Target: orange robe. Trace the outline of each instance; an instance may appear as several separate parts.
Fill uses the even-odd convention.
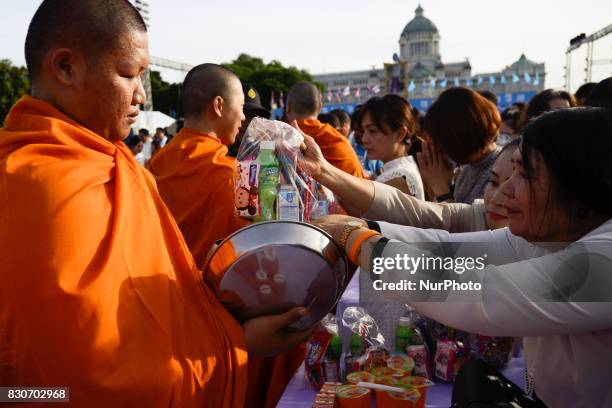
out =
[[[300,129],[305,133],[313,138],[319,146],[325,159],[334,166],[356,177],[365,178],[364,173],[358,158],[355,152],[346,138],[329,124],[324,124],[316,119],[302,119],[297,121]]]
[[[0,133],[0,336],[0,384],[28,386],[69,386],[71,405],[85,407],[210,407],[241,408],[245,401],[247,378],[247,352],[243,329],[225,310],[202,280],[182,235],[158,193],[152,176],[140,166],[122,142],[112,143],[75,122],[46,102],[25,96],[12,108]]]
[[[236,215],[234,207],[234,190],[237,167],[236,159],[226,156],[228,150],[217,137],[190,129],[184,128],[149,161],[148,168],[156,179],[159,192],[175,219],[199,267],[203,269],[207,254],[215,241],[222,239],[251,222]]]
[[[176,220],[199,267],[203,268],[210,248],[215,241],[226,237],[251,222],[236,215],[234,202],[237,167],[237,160],[227,156],[227,148],[217,137],[190,129],[184,127],[170,143],[157,153],[149,162],[148,167],[156,179],[159,192]],[[289,381],[304,359],[305,350],[302,345],[294,349],[274,357],[264,359],[253,357],[249,358],[249,383],[247,395],[247,406],[258,407],[275,407]],[[221,276],[209,277],[219,282]]]

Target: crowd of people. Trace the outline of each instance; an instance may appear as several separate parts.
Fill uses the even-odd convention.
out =
[[[235,214],[236,153],[249,122],[256,117],[270,118],[256,91],[228,69],[209,63],[196,66],[186,76],[180,93],[185,125],[173,136],[165,129],[131,131],[145,94],[140,77],[149,64],[147,26],[136,9],[124,0],[43,0],[30,23],[24,48],[33,91],[14,105],[0,130],[0,331],[0,385],[70,386],[70,401],[77,406],[274,407],[305,356],[304,344],[315,328],[297,332],[283,330],[307,312],[300,306],[279,315],[258,317],[240,324],[224,309],[211,288],[201,271],[212,244],[251,223]],[[499,254],[492,254],[485,273],[498,284],[485,287],[481,302],[463,303],[426,302],[400,291],[393,296],[427,316],[452,327],[484,335],[523,337],[528,376],[533,381],[536,397],[549,406],[612,406],[607,370],[612,364],[612,315],[609,301],[534,302],[526,294],[555,281],[555,267],[574,255],[572,243],[582,243],[598,262],[571,264],[578,269],[612,269],[612,78],[582,86],[575,95],[547,88],[525,104],[516,104],[499,113],[494,94],[456,86],[443,91],[427,112],[420,112],[401,96],[387,95],[368,100],[351,115],[339,109],[322,114],[322,93],[313,83],[297,82],[288,92],[285,120],[304,134],[302,163],[313,178],[333,192],[349,215],[331,215],[314,221],[343,246],[352,263],[366,267],[374,257],[421,253],[416,242],[488,242],[498,244]],[[612,280],[604,272],[599,291],[612,294]],[[540,242],[565,243],[561,250],[552,251]]]

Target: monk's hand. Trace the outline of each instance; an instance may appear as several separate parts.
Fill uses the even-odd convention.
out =
[[[313,333],[317,327],[317,325],[309,329],[300,332],[286,330],[287,326],[297,321],[306,314],[306,309],[302,307],[296,307],[283,314],[259,317],[249,320],[243,324],[243,329],[245,334],[247,347],[249,353],[256,356],[263,357],[273,356],[293,348],[306,341]]]

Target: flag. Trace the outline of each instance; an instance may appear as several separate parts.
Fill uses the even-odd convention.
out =
[[[333,98],[332,92],[331,88],[328,88],[327,96],[326,98],[328,103],[332,103],[331,102]]]
[[[536,72],[534,82],[533,80],[533,85],[539,85],[540,81],[539,74],[539,72]]]
[[[477,80],[477,86],[480,86],[482,84],[483,80],[483,78],[479,76]]]
[[[436,81],[437,80],[433,79],[430,81],[430,85],[432,89],[435,89],[436,85]]]
[[[466,86],[471,87],[473,84],[473,82],[470,77],[466,82]]]
[[[454,81],[454,86],[459,87],[460,85],[459,79],[457,78],[455,78]]]
[[[519,76],[515,73],[513,73],[512,80],[513,83],[515,84],[519,82],[520,80]]]
[[[284,95],[283,91],[280,92],[279,101],[279,106],[282,110],[284,107]]]
[[[507,82],[505,74],[504,76],[503,74],[500,78],[501,85],[502,84],[506,84]]]
[[[343,91],[342,96],[346,96],[345,97],[350,95],[350,86],[346,86]]]
[[[440,82],[440,87],[442,88],[446,88],[447,84],[447,80],[445,79]]]
[[[408,89],[409,92],[413,92],[416,88],[416,86],[414,82],[414,81],[411,80],[409,84]]]
[[[274,91],[271,92],[270,101],[270,108],[273,110],[275,110],[277,107],[275,99]]]
[[[372,91],[375,95],[376,94],[380,93],[380,84],[377,84],[372,87]]]
[[[531,83],[531,77],[529,73],[525,73],[524,76],[525,82],[527,83]]]
[[[357,100],[360,101],[360,89],[362,88],[358,87],[357,87],[355,92],[354,95]]]
[[[490,75],[492,76],[489,76],[489,83],[491,86],[495,84],[496,81],[494,76]]]

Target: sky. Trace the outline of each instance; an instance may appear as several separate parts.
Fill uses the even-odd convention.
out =
[[[315,74],[368,69],[374,66],[380,69],[384,62],[391,62],[393,53],[398,51],[399,36],[404,27],[413,17],[419,0],[272,0],[268,1],[148,0],[150,7],[149,43],[151,55],[195,65],[204,62],[228,62],[245,53],[262,58],[265,62],[275,59],[286,65],[292,65]],[[556,88],[564,87],[565,51],[571,38],[581,33],[591,34],[612,23],[612,7],[609,0],[515,0],[511,1],[487,0],[420,0],[425,15],[435,23],[441,36],[440,50],[443,63],[470,60],[473,74],[498,71],[517,60],[522,52],[531,60],[546,63],[546,86]],[[23,46],[29,21],[40,0],[0,0],[3,18],[0,27],[0,59],[7,58],[20,65],[24,64]],[[612,75],[612,33],[594,44],[594,60],[603,61],[594,67],[592,80],[596,81]],[[572,55],[572,90],[584,82],[586,45]],[[179,73],[162,69],[162,74],[166,81],[175,82],[182,79]]]

